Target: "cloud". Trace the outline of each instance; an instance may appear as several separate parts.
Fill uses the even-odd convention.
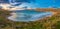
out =
[[[59,3],[60,3],[60,2],[58,3],[58,1],[57,1],[54,3],[54,0],[45,0],[45,1],[44,0],[16,0],[16,1],[15,0],[13,1],[13,0],[4,0],[3,2],[5,2],[1,4],[4,4],[5,5],[5,4],[11,5],[10,6],[6,6],[6,7],[10,7],[11,6],[12,8],[16,8],[17,7],[17,8],[24,8],[24,7],[27,7],[27,8],[47,8],[51,6],[51,7],[57,7],[57,6],[60,6],[60,4]],[[8,1],[8,3],[5,3],[6,1]],[[55,6],[53,6],[54,4]],[[4,4],[5,3],[5,4]],[[56,5],[55,4],[56,4]],[[58,4],[59,4],[59,5]],[[5,7],[5,6],[4,7]]]

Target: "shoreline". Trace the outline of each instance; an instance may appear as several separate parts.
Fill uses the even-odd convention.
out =
[[[16,21],[17,19],[15,19],[17,15],[16,15],[16,13],[11,13],[12,16],[9,17],[9,19],[11,19],[12,21]],[[45,16],[43,17],[42,18],[45,18],[45,17],[51,17],[51,15],[46,15],[50,13],[45,14],[43,13]],[[35,21],[39,20],[38,18],[37,19],[35,19]],[[30,21],[32,21],[31,19]],[[41,14],[40,14],[41,17]],[[17,21],[20,22],[20,21]],[[38,15],[38,14],[37,14]],[[41,19],[41,18],[40,19]],[[34,20],[34,19],[33,19]],[[23,22],[23,21],[22,21]]]

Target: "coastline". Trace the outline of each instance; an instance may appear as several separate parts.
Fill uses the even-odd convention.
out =
[[[45,17],[51,17],[53,15],[52,12],[41,13],[42,14],[38,13],[38,14],[34,14],[34,15],[32,15],[32,17],[30,18],[30,21],[34,21],[35,20],[35,21]],[[20,22],[19,19],[16,19],[16,17],[18,17],[18,15],[17,15],[18,13],[16,14],[16,13],[11,13],[12,16],[9,17],[8,19],[11,19],[12,21],[19,21]],[[29,21],[29,19],[26,19],[25,21]],[[21,20],[21,22],[25,22]],[[34,16],[36,17],[34,18]],[[25,14],[24,14],[25,15]],[[41,16],[41,17],[40,16]],[[40,17],[40,18],[39,18]]]

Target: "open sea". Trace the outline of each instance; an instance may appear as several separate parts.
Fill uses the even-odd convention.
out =
[[[0,4],[3,4],[4,6],[5,3],[10,5],[13,6],[15,7],[13,8],[17,7],[18,8],[22,8],[20,7],[25,8],[60,8],[60,0],[0,0]],[[15,12],[14,10],[11,14],[13,15],[7,18],[14,21],[26,22],[31,21],[35,21],[40,19],[44,17],[51,16],[52,16],[52,12],[40,12],[33,10],[24,10],[26,9],[22,10],[17,10],[17,8]],[[9,5],[8,7],[10,7]],[[0,7],[1,7],[1,6],[0,5]]]
[[[22,10],[18,11],[14,11],[12,14],[11,12],[12,16],[10,16],[7,18],[13,21],[24,22],[35,21],[42,19],[42,18],[52,16],[52,12],[40,12],[33,10]]]

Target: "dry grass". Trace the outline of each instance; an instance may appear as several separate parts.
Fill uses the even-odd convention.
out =
[[[39,20],[34,22],[13,22],[13,21],[11,21],[5,18],[6,16],[9,16],[7,14],[9,14],[8,11],[3,10],[3,11],[0,10],[1,13],[0,13],[0,20],[2,20],[2,21],[0,21],[1,24],[0,25],[3,25],[3,26],[0,26],[0,29],[59,29],[57,25],[58,25],[58,22],[60,21],[60,12],[59,11],[60,11],[60,9],[53,9],[51,8],[51,9],[35,9],[39,11],[50,11],[54,13],[54,15],[52,17],[47,17],[41,20]],[[1,15],[1,14],[3,14]],[[7,14],[6,13],[7,13]],[[5,16],[4,15],[5,15]]]

